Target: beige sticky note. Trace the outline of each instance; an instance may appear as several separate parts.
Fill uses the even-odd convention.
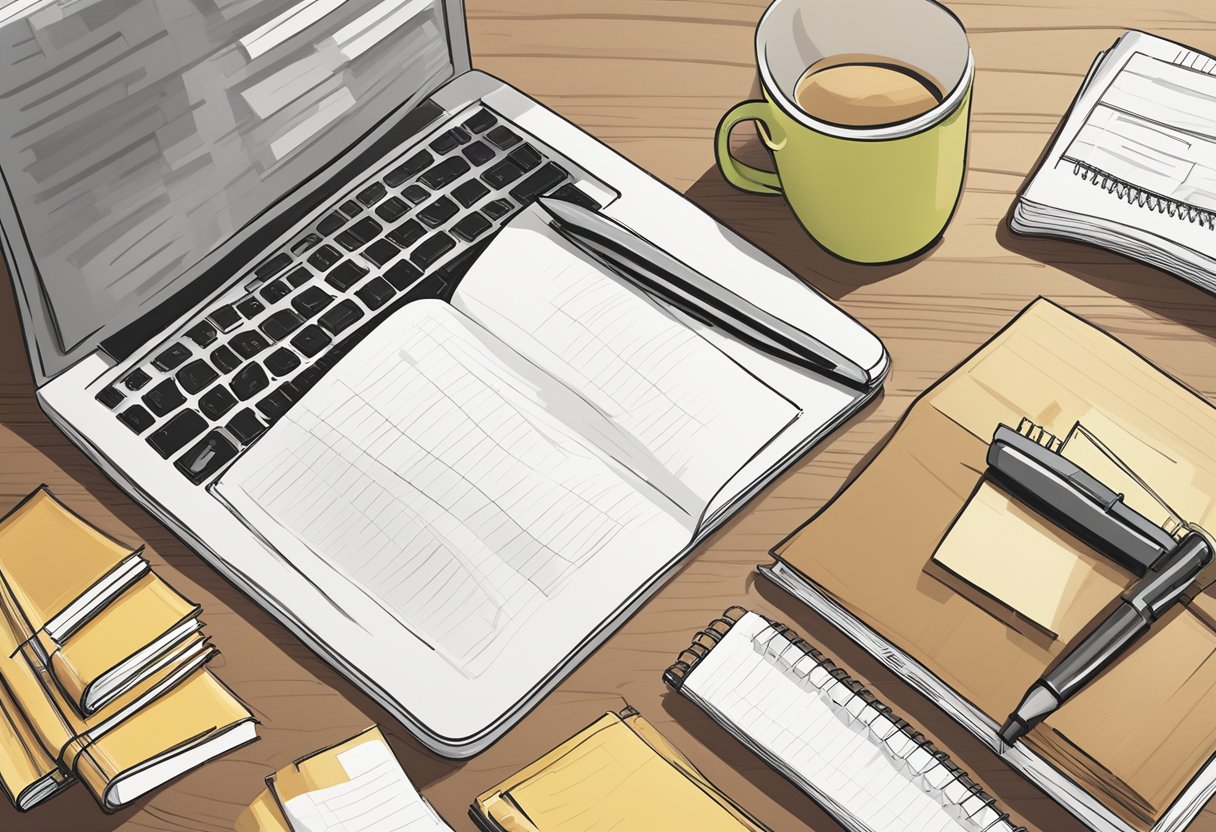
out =
[[[1080,542],[1055,527],[987,481],[982,483],[968,502],[932,557],[935,562],[978,590],[1054,636],[1068,639],[1126,586],[1128,575]]]

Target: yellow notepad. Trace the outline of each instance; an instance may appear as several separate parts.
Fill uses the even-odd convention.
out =
[[[22,640],[45,628],[52,638],[59,640],[86,621],[90,614],[147,571],[149,565],[140,555],[141,549],[133,549],[109,537],[73,513],[42,486],[31,494],[0,521],[0,577],[11,596],[4,604],[5,611],[19,631],[25,630]]]
[[[65,696],[81,714],[89,715],[131,688],[149,673],[170,662],[194,641],[201,640],[198,606],[191,603],[154,573],[147,573],[58,645],[43,633],[38,636],[42,649],[48,654],[47,667]]]
[[[647,832],[658,829],[695,829],[701,832],[734,832],[765,829],[725,796],[639,715],[629,710],[620,715],[609,713],[522,771],[478,797],[472,808],[487,828],[507,832],[576,832],[580,830],[611,829],[615,832]]]

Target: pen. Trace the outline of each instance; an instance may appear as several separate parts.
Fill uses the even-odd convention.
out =
[[[1000,737],[1006,744],[1012,744],[1059,707],[1122,654],[1149,630],[1153,622],[1173,606],[1183,591],[1203,568],[1213,560],[1213,551],[1206,538],[1193,530],[1181,540],[1156,571],[1143,578],[1124,593],[1116,607],[1093,632],[1068,648],[1055,666],[1030,687],[1019,705],[1000,729]]]
[[[563,200],[542,197],[537,203],[549,214],[551,227],[564,238],[629,281],[705,323],[719,328],[755,347],[781,358],[833,377],[857,389],[865,390],[870,386],[867,374],[859,365],[814,337],[744,299],[608,217]]]

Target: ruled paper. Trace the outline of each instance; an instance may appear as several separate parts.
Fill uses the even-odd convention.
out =
[[[745,743],[830,811],[845,827],[860,832],[900,830],[911,832],[1011,832],[1015,828],[983,798],[974,796],[958,778],[898,729],[892,720],[867,704],[816,660],[779,633],[762,616],[748,612],[687,676],[681,690]]]
[[[439,300],[419,300],[402,308],[370,334],[222,476],[214,491],[232,510],[358,621],[364,602],[375,604],[466,675],[479,675],[494,661],[510,664],[504,646],[537,610],[556,599],[589,563],[602,560],[620,569],[657,571],[689,545],[709,500],[735,472],[797,417],[798,409],[644,296],[604,285],[618,280],[547,239],[534,239],[525,257],[509,236],[496,239],[477,265],[503,286],[502,315],[484,325]],[[565,326],[583,333],[561,342],[568,362],[560,367],[520,338],[515,348],[486,326],[527,328],[540,274],[577,287],[600,302],[571,300]],[[596,626],[597,620],[568,621],[571,635],[536,632],[518,642],[518,651],[553,649]],[[623,597],[603,597],[600,581],[579,586],[589,610],[622,603]],[[582,369],[595,380],[576,387],[571,369]],[[561,334],[550,324],[544,335],[560,342]]]
[[[451,829],[419,793],[387,746],[378,739],[361,744],[336,756],[350,780],[343,783],[301,794],[282,803],[284,813],[294,832],[434,832]]]

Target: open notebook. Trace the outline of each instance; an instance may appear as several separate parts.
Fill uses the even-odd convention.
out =
[[[665,680],[830,812],[850,832],[1021,832],[995,804],[995,800],[912,727],[879,701],[865,687],[784,626],[736,606],[710,624],[665,674]]]
[[[1165,269],[1210,291],[1216,291],[1216,105],[1216,58],[1142,32],[1130,31],[1097,58],[1044,161],[1016,204],[1010,227],[1022,233],[1064,237],[1101,246]]]
[[[780,466],[854,407],[858,394],[747,352],[746,358],[790,385],[781,393],[736,358],[742,347],[663,307],[558,239],[536,214],[528,211],[501,233],[462,280],[450,303],[430,298],[409,303],[367,337],[218,481],[214,492],[357,625],[393,647],[389,661],[415,682],[401,704],[432,736],[466,738],[505,723],[534,692],[627,611],[688,548]]]

